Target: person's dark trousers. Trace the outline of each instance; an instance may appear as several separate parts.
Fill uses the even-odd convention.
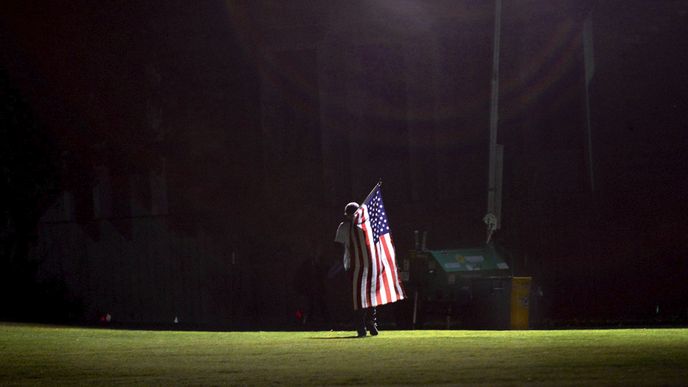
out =
[[[356,329],[359,337],[366,336],[366,328],[372,336],[378,335],[377,323],[376,318],[376,310],[375,306],[370,308],[362,308],[357,310],[357,325]]]

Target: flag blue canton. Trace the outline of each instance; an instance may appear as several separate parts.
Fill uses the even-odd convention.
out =
[[[381,235],[389,233],[389,226],[387,216],[384,207],[380,187],[378,186],[375,191],[364,203],[368,209],[369,217],[372,230],[373,242],[377,244]]]

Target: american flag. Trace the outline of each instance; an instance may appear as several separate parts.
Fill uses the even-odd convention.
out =
[[[395,252],[391,237],[389,224],[382,198],[380,182],[379,182],[353,216],[350,235],[350,251],[352,255],[353,281],[353,295],[354,309],[371,307],[391,303],[405,298],[398,274],[395,258]]]

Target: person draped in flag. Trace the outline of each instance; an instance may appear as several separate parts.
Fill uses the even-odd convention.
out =
[[[381,186],[379,182],[360,207],[356,202],[348,203],[345,207],[345,219],[339,226],[334,240],[344,245],[344,253],[343,264],[345,269],[351,276],[353,292],[353,307],[356,314],[356,329],[359,337],[366,337],[366,330],[373,336],[378,334],[376,315],[376,307],[401,300],[405,298],[404,292],[397,271],[394,247],[392,241],[388,221],[381,194]]]

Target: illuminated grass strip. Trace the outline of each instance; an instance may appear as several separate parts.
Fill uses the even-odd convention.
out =
[[[370,384],[448,384],[521,385],[525,384],[562,385],[685,385],[688,379],[688,329],[565,330],[557,331],[386,331],[376,338],[351,339],[352,332],[195,332],[86,329],[6,324],[0,327],[0,385],[17,384],[214,384],[283,384],[290,385],[313,384],[323,385]]]

